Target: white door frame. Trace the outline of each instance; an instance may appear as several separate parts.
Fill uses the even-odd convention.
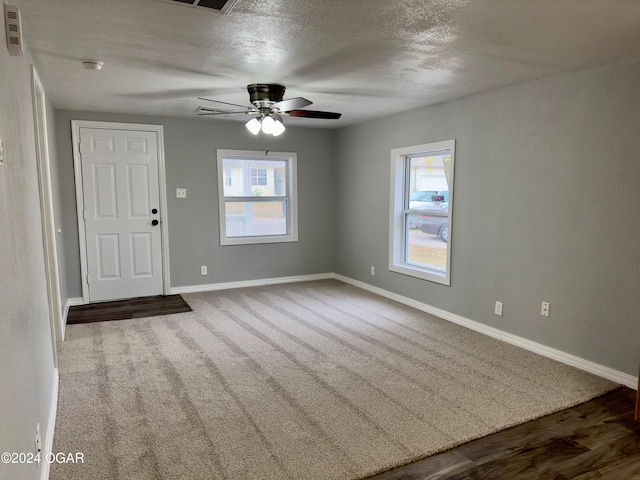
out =
[[[118,123],[78,120],[72,120],[72,137],[77,209],[79,238],[81,277],[83,304],[89,304],[89,290],[87,280],[88,275],[86,237],[84,218],[84,201],[82,179],[82,170],[79,145],[80,139],[80,128],[84,128],[154,132],[156,133],[158,158],[159,187],[160,201],[160,220],[162,255],[163,293],[167,296],[170,292],[169,255],[167,201],[165,164],[163,125]]]
[[[64,339],[64,333],[61,304],[55,236],[55,227],[53,213],[53,204],[51,190],[46,113],[45,91],[35,68],[32,64],[31,67],[32,102],[34,125],[36,158],[40,209],[46,283],[54,367],[57,368],[57,354],[56,339]]]

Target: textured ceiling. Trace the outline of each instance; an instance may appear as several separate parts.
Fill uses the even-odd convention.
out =
[[[247,83],[274,82],[287,86],[285,98],[303,96],[314,102],[310,109],[343,112],[342,120],[286,119],[287,124],[328,127],[349,125],[390,114],[549,75],[589,67],[640,54],[640,0],[239,0],[228,15],[152,0],[8,0],[21,10],[25,44],[33,57],[50,99],[56,108],[193,117],[201,96],[248,105]],[[92,59],[106,62],[102,72],[83,70],[81,60]],[[220,118],[247,120],[244,114]]]

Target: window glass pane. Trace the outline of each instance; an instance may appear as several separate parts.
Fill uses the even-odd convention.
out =
[[[223,188],[225,197],[252,196],[287,196],[286,160],[264,160],[232,159],[222,159],[225,178]]]
[[[420,215],[416,220],[417,228],[412,228],[407,222],[406,233],[406,237],[405,262],[418,266],[433,269],[444,272],[446,270],[447,252],[447,246],[446,239],[448,235],[448,217],[437,215]]]
[[[257,201],[255,202],[226,202],[225,207],[226,233],[228,237],[266,236],[283,235],[287,235],[286,214],[286,201],[273,201],[263,202]]]
[[[445,150],[438,152],[431,152],[419,155],[413,155],[408,159],[409,177],[409,185],[406,193],[409,197],[409,203],[408,208],[415,209],[431,208],[434,202],[440,202],[444,201],[448,202],[449,188],[447,167],[450,163],[450,150]]]
[[[412,213],[405,213],[405,242],[404,261],[414,266],[432,269],[438,271],[446,272],[449,225],[449,174],[448,169],[451,158],[450,150],[439,151],[413,155],[407,159],[406,166],[408,170],[407,187],[405,199],[406,208],[418,212]]]

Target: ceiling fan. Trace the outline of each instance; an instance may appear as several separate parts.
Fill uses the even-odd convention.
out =
[[[306,110],[300,110],[313,102],[301,97],[283,99],[286,88],[279,84],[271,84],[259,83],[247,85],[252,107],[199,97],[202,100],[241,109],[227,109],[204,106],[198,106],[197,114],[203,116],[212,115],[243,114],[256,115],[245,125],[250,132],[256,135],[261,131],[266,134],[277,136],[285,131],[283,116],[325,119],[339,119],[342,114],[333,112]]]

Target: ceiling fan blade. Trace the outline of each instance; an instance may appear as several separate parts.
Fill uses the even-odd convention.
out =
[[[206,115],[222,115],[237,114],[241,114],[252,113],[250,112],[238,111],[238,112],[218,111],[198,111],[196,114],[201,116]]]
[[[256,111],[252,109],[237,111],[233,111],[223,110],[207,107],[199,106],[196,111],[198,115],[214,115],[219,114],[217,115],[230,114],[238,114],[242,113],[244,114],[253,113]]]
[[[339,119],[342,115],[341,113],[307,110],[292,110],[285,112],[287,115],[297,117],[311,118],[326,119]]]
[[[314,103],[302,97],[294,97],[296,98],[287,99],[283,100],[272,105],[271,107],[283,112],[290,111],[288,110],[303,108]]]
[[[203,113],[197,113],[197,115],[201,116],[220,115],[226,115],[232,113],[245,113],[243,112],[205,112]]]
[[[201,97],[198,97],[198,99],[206,101],[218,103],[233,106],[248,109],[252,108],[247,106],[221,101],[209,99]]]
[[[201,116],[216,115],[223,115],[234,114],[238,114],[242,113],[242,114],[247,113],[249,112],[207,112],[203,113],[198,113],[197,115]]]

